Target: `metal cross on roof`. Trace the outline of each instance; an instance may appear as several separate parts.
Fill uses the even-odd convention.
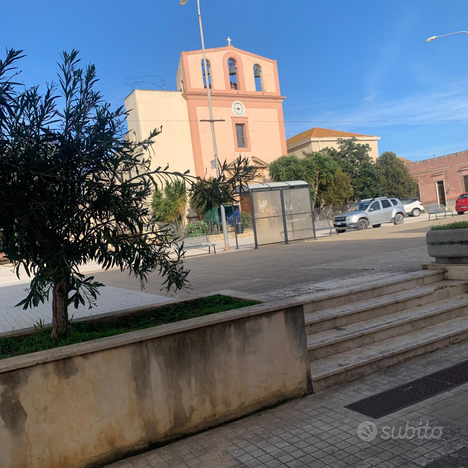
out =
[[[229,37],[228,36],[227,41],[228,45],[232,45],[231,44],[232,39]]]

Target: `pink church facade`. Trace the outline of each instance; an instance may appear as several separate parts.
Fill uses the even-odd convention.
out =
[[[182,52],[176,77],[177,92],[136,90],[127,97],[125,104],[130,113],[128,121],[129,132],[136,139],[143,139],[153,127],[163,126],[163,132],[156,139],[154,154],[155,166],[167,164],[174,170],[190,169],[191,173],[201,177],[215,176],[215,171],[212,167],[213,151],[206,86],[210,86],[219,160],[230,162],[240,155],[250,157],[260,173],[259,181],[268,180],[268,163],[287,153],[282,103],[285,98],[281,95],[276,61],[229,46],[205,50],[209,74],[204,74],[202,51]]]

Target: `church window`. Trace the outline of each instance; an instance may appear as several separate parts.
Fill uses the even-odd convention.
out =
[[[210,89],[212,89],[211,70],[211,65],[208,59],[206,62],[206,64],[208,79],[207,78],[205,74],[205,71],[204,62],[202,59],[201,63],[203,79],[204,88],[206,89],[207,87],[207,82]]]
[[[245,124],[236,124],[235,127],[236,128],[237,146],[239,148],[245,148],[247,147],[245,133]]]
[[[256,91],[259,92],[263,91],[262,86],[262,71],[260,65],[256,64],[255,64],[253,68],[254,73],[255,85]]]
[[[228,59],[228,69],[230,84],[230,89],[235,90],[239,89],[238,85],[237,66],[236,62],[232,59]]]

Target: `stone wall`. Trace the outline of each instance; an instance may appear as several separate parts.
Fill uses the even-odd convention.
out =
[[[170,440],[202,430],[291,398],[299,397],[311,392],[310,373],[303,310],[302,306],[273,308],[264,304],[57,349],[0,361],[0,468],[53,468],[101,466],[130,454]]]

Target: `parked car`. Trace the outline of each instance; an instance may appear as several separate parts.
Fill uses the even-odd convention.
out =
[[[400,200],[393,198],[380,197],[376,198],[363,200],[353,205],[349,211],[339,215],[334,218],[334,226],[338,234],[344,232],[348,229],[356,229],[358,230],[367,229],[370,224],[375,228],[380,227],[382,223],[388,223],[393,222],[395,225],[404,223],[405,211],[404,207]]]
[[[456,212],[460,215],[464,214],[468,209],[468,193],[464,193],[460,195],[456,201],[455,208]]]
[[[408,216],[419,217],[422,211],[424,211],[424,205],[416,198],[412,198],[408,199],[404,199],[400,201],[404,204],[405,212]]]

